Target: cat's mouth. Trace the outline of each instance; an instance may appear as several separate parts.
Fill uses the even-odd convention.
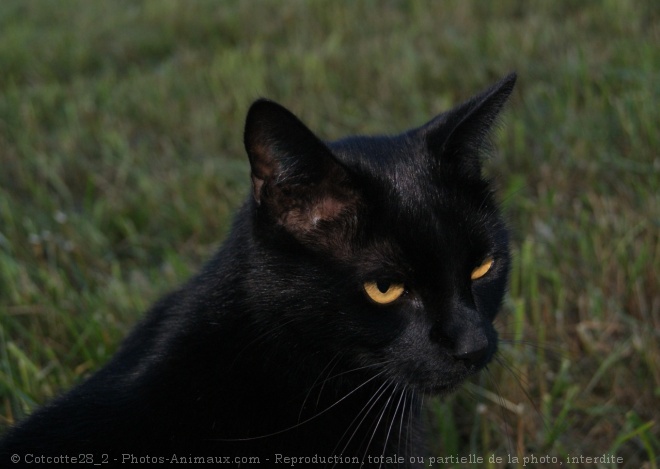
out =
[[[426,384],[422,389],[423,392],[428,395],[443,396],[448,395],[456,391],[466,380],[462,379],[452,383],[433,385]]]
[[[416,372],[408,375],[404,378],[409,384],[418,389],[425,394],[430,395],[446,395],[455,391],[470,377],[480,372],[485,366],[476,367],[465,367],[460,370],[442,370],[428,371],[425,373]]]
[[[437,383],[433,383],[429,382],[425,383],[418,383],[417,387],[425,394],[430,395],[439,395],[441,396],[450,394],[457,390],[465,381],[464,377],[454,380]]]

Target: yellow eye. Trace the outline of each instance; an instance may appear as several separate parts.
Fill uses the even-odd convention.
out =
[[[399,298],[404,292],[404,286],[401,284],[392,283],[387,281],[370,281],[364,283],[364,290],[370,299],[379,304],[388,304]]]
[[[478,279],[484,276],[490,269],[493,263],[493,259],[491,258],[487,258],[481,265],[473,270],[471,274],[471,279],[474,280]]]

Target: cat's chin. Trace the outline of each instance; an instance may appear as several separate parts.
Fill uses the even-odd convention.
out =
[[[464,380],[461,380],[454,383],[433,385],[434,386],[425,386],[420,389],[424,394],[432,396],[445,396],[451,394],[460,388],[460,387],[464,382]]]
[[[483,368],[474,368],[462,373],[460,373],[453,376],[448,376],[445,374],[432,378],[427,377],[425,380],[419,381],[415,381],[410,384],[426,395],[441,396],[445,396],[454,392],[459,389],[468,378],[480,372]]]
[[[452,393],[458,389],[463,384],[464,380],[460,379],[455,381],[450,382],[438,383],[430,383],[418,384],[414,386],[425,395],[434,396],[444,396]]]

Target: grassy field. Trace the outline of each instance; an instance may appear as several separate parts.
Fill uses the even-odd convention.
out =
[[[0,5],[0,431],[45,401],[79,381],[106,361],[149,303],[193,274],[224,238],[231,215],[249,189],[248,167],[242,146],[243,119],[251,100],[263,95],[284,103],[327,140],[351,133],[396,132],[420,124],[515,69],[520,79],[497,136],[499,151],[487,169],[499,181],[501,199],[514,232],[515,260],[509,298],[497,324],[504,341],[499,362],[449,400],[430,402],[434,454],[483,455],[485,467],[520,467],[524,457],[560,457],[564,467],[658,468],[660,453],[660,10],[655,0],[446,2],[396,1],[246,1],[242,2],[126,1],[99,2],[3,0]],[[616,455],[624,461],[619,464],[567,463],[566,456]],[[504,462],[488,464],[491,454],[502,456]],[[507,464],[509,456],[520,456],[520,464]]]

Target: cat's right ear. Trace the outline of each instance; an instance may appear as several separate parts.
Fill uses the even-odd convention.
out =
[[[295,235],[312,231],[322,222],[336,220],[349,209],[354,197],[348,175],[342,165],[336,160],[327,146],[293,114],[282,106],[270,100],[260,99],[251,106],[247,116],[244,137],[245,147],[250,161],[253,195],[257,204],[277,222]]]
[[[516,74],[512,73],[486,90],[468,101],[437,117],[423,127],[428,147],[436,159],[440,162],[441,172],[446,175],[461,174],[468,177],[479,178],[481,174],[482,157],[489,152],[492,146],[489,136],[498,116],[513,90],[516,80]]]

